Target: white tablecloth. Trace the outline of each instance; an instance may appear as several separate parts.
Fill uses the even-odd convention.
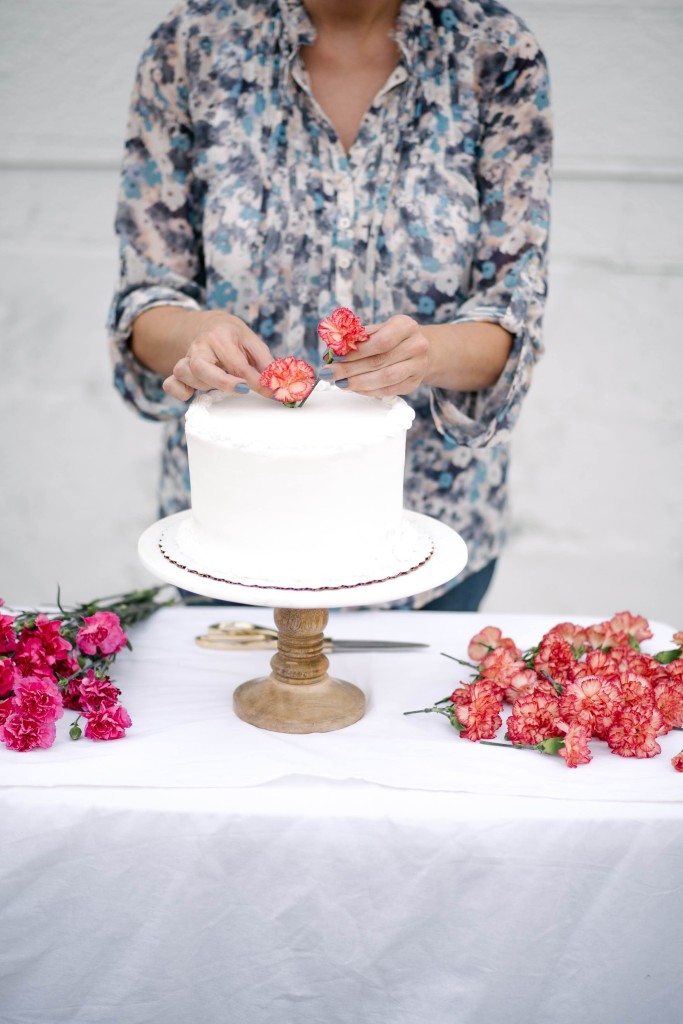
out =
[[[193,636],[230,609],[167,610],[133,632],[134,653],[120,655],[114,672],[135,725],[126,740],[110,743],[70,742],[64,720],[53,748],[22,755],[0,750],[0,965],[1,1024],[200,1022],[204,1024],[399,1024],[540,1021],[629,1024],[680,1019],[683,927],[683,778],[668,761],[683,744],[683,732],[662,739],[663,755],[646,762],[618,758],[596,743],[592,765],[569,771],[560,759],[461,741],[442,717],[401,714],[445,697],[468,672],[438,654],[442,650],[464,657],[468,638],[491,619],[523,647],[535,642],[554,621],[546,617],[394,612],[332,615],[329,630],[335,636],[426,640],[433,646],[425,653],[332,655],[332,673],[361,685],[369,701],[364,720],[336,733],[298,737],[262,732],[236,719],[231,709],[231,691],[242,681],[267,672],[269,655],[208,652],[194,646]],[[657,625],[650,650],[670,646],[671,627]],[[268,609],[239,610],[239,617],[271,623]]]

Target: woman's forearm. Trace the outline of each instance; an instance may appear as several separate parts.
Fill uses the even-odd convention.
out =
[[[423,382],[447,390],[464,391],[478,391],[492,386],[498,379],[504,368],[510,353],[513,336],[494,322],[462,322],[464,323],[424,326],[420,329],[429,343],[429,370]]]
[[[177,306],[157,306],[142,313],[133,321],[132,336],[132,349],[136,358],[142,365],[164,377],[168,377],[180,359],[186,356],[191,343],[203,330],[207,330],[219,323],[230,322],[235,319],[228,314],[219,310],[203,311],[190,310]]]

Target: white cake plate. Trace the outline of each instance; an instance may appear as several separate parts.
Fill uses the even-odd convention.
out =
[[[148,528],[139,539],[138,552],[142,563],[155,576],[177,587],[215,600],[271,607],[275,608],[275,622],[278,628],[278,650],[271,660],[271,676],[244,682],[234,693],[234,710],[240,718],[260,728],[287,733],[304,733],[332,731],[352,724],[364,716],[365,696],[356,685],[331,678],[327,672],[329,662],[323,651],[324,629],[328,619],[328,609],[377,604],[401,600],[432,589],[456,577],[468,562],[465,542],[452,528],[428,516],[410,512],[403,513],[419,528],[431,536],[434,551],[424,564],[393,579],[337,589],[295,590],[222,582],[174,564],[165,557],[160,548],[162,536],[174,536],[183,520],[192,513],[186,511],[164,518]]]

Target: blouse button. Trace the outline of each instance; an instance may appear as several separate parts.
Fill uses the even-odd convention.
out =
[[[350,257],[346,254],[341,254],[338,259],[338,266],[342,269],[347,269],[351,266],[351,261]]]
[[[346,230],[351,226],[351,219],[347,216],[342,216],[338,222],[340,228]]]

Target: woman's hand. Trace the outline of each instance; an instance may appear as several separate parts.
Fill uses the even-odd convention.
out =
[[[334,376],[336,381],[346,378],[348,388],[358,393],[374,397],[402,395],[412,392],[424,382],[430,371],[430,345],[420,325],[407,315],[396,315],[381,324],[365,326],[370,339],[334,365]]]
[[[382,397],[409,394],[423,384],[456,391],[475,391],[494,386],[504,368],[510,352],[513,339],[512,335],[496,323],[486,321],[422,326],[407,315],[395,315],[381,324],[365,327],[369,340],[330,367],[335,382],[357,393],[375,397]],[[328,377],[324,369],[320,376]]]
[[[239,318],[219,311],[207,311],[196,315],[197,319],[193,322],[193,333],[185,355],[174,364],[172,374],[164,380],[163,389],[170,396],[186,402],[197,391],[216,389],[233,393],[240,384],[240,391],[245,391],[244,385],[266,397],[272,397],[269,389],[261,387],[259,380],[261,372],[273,359],[267,345]]]

